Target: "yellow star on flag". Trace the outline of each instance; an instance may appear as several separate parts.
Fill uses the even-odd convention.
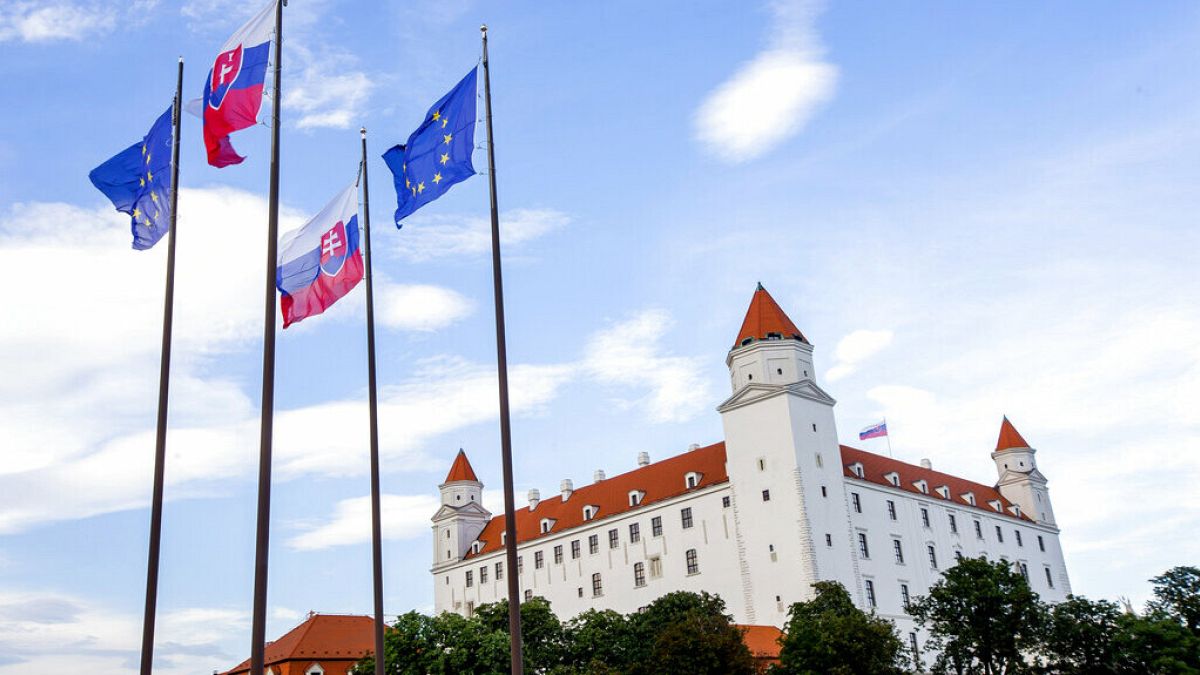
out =
[[[442,128],[444,128],[447,126],[448,120],[449,119],[442,119]]]
[[[441,182],[442,178],[441,174],[440,173],[435,173],[435,175],[432,180],[435,184],[439,184]]]
[[[139,178],[139,185],[140,187],[144,187],[145,185],[145,179],[143,178]]]
[[[152,153],[147,152],[145,156],[145,164],[149,164],[151,160]]]
[[[424,183],[420,181],[417,188],[417,192],[420,193],[424,191],[425,187]]]
[[[440,158],[440,163],[444,165],[449,161],[449,155],[447,154],[442,154]]]
[[[432,121],[437,121],[441,119],[440,111],[435,111],[432,116]]]
[[[406,188],[411,188],[411,184],[409,179],[405,178]]]
[[[153,175],[152,173],[149,169],[147,172],[146,180],[153,181]]]
[[[448,135],[444,135],[444,142],[445,144],[449,144],[451,142],[452,138],[452,134],[446,134]]]
[[[141,215],[140,209],[136,208],[135,208],[132,215],[134,220],[136,221]]]
[[[158,199],[156,193],[152,191],[150,194],[150,196],[153,202],[157,203]]]

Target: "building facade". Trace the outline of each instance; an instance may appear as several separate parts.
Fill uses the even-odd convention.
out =
[[[1009,562],[1045,601],[1061,601],[1071,592],[1046,481],[1036,466],[1035,452],[1005,417],[993,457],[999,480],[993,487],[936,471],[927,461],[915,465],[839,444],[833,411],[835,400],[817,384],[811,344],[760,284],[755,293],[739,334],[727,357],[732,395],[717,408],[723,419],[724,441],[652,463],[641,452],[635,469],[609,478],[598,470],[592,483],[577,488],[565,479],[559,493],[543,500],[538,490],[530,490],[528,505],[517,511],[518,576],[524,597],[544,596],[563,619],[593,608],[629,613],[674,590],[707,591],[722,596],[736,623],[784,626],[791,603],[811,599],[813,582],[832,579],[845,586],[858,605],[894,621],[905,640],[919,649],[923,640],[905,609],[908,599],[923,595],[945,569],[964,556]],[[442,505],[433,518],[435,610],[471,614],[475,607],[507,597],[504,522],[482,507],[482,485],[461,450],[441,490]]]

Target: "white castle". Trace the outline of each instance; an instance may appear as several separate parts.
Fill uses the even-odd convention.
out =
[[[942,572],[964,556],[1008,561],[1046,602],[1061,602],[1071,591],[1045,477],[1037,470],[1035,452],[1005,417],[993,457],[999,479],[994,487],[935,471],[925,459],[917,466],[838,443],[832,397],[817,385],[810,343],[760,284],[727,360],[733,394],[719,406],[726,440],[656,462],[640,452],[636,469],[609,478],[598,470],[592,484],[576,488],[569,479],[562,481],[561,493],[542,501],[536,488],[517,512],[518,575],[524,598],[543,596],[562,619],[592,608],[630,613],[668,592],[681,590],[719,594],[737,623],[784,626],[790,604],[813,597],[813,581],[840,581],[860,607],[892,620],[915,651],[925,642],[905,610],[908,600],[926,593]],[[442,505],[433,518],[433,568],[435,611],[470,615],[476,606],[506,598],[504,516],[494,516],[481,505],[483,486],[461,450],[440,490]]]

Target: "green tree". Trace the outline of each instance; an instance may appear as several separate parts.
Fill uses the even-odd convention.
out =
[[[565,662],[564,628],[552,610],[549,601],[539,596],[522,603],[520,608],[522,643],[525,669],[530,672],[546,672]],[[508,616],[508,600],[504,599],[495,603],[485,604],[476,609],[475,617],[488,632],[501,632],[507,642],[509,633]]]
[[[822,581],[813,584],[816,594],[812,600],[792,604],[781,644],[780,664],[771,672],[789,675],[888,675],[902,672],[902,663],[906,652],[892,622],[866,613],[856,607],[840,582]]]
[[[629,668],[636,650],[633,627],[625,616],[612,610],[588,610],[570,620],[565,626],[566,662],[569,668],[563,672],[593,673],[620,673]]]
[[[1150,612],[1163,615],[1177,621],[1185,627],[1195,636],[1200,637],[1200,568],[1192,566],[1177,566],[1150,580],[1154,587],[1153,591],[1156,598],[1149,603]]]
[[[1200,640],[1176,620],[1159,616],[1138,617],[1132,614],[1122,614],[1117,620],[1117,629],[1113,635],[1113,651],[1115,655],[1114,672],[1121,675],[1200,675]]]
[[[627,672],[631,675],[646,675],[662,673],[687,673],[695,675],[751,675],[754,671],[753,659],[743,640],[742,632],[725,612],[724,602],[718,596],[707,593],[673,592],[660,597],[644,609],[631,616],[633,654]]]
[[[1046,611],[1024,578],[1004,562],[992,563],[982,558],[963,560],[945,572],[941,579],[930,588],[929,594],[910,605],[910,613],[930,634],[929,646],[940,652],[934,667],[936,673],[1007,675],[1030,671],[1023,654],[1033,652],[1039,644]]]
[[[1085,598],[1072,595],[1065,601],[1056,605],[1050,610],[1044,638],[1043,651],[1047,658],[1051,672],[1061,675],[1110,675],[1118,673],[1117,640],[1118,634],[1123,628],[1121,623],[1122,613],[1117,604],[1109,601],[1091,601]]]

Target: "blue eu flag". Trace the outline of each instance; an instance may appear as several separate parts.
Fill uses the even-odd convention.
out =
[[[91,171],[89,177],[92,183],[111,200],[118,211],[130,214],[134,249],[143,250],[151,248],[169,229],[170,209],[172,122],[173,106],[158,118],[145,137]]]
[[[382,156],[393,174],[398,200],[395,221],[398,228],[402,225],[402,219],[412,214],[419,208],[443,195],[453,185],[475,174],[471,159],[474,146],[474,134],[476,119],[476,69],[472,69],[453,89],[430,108],[423,123],[410,136],[406,144],[394,146]]]

